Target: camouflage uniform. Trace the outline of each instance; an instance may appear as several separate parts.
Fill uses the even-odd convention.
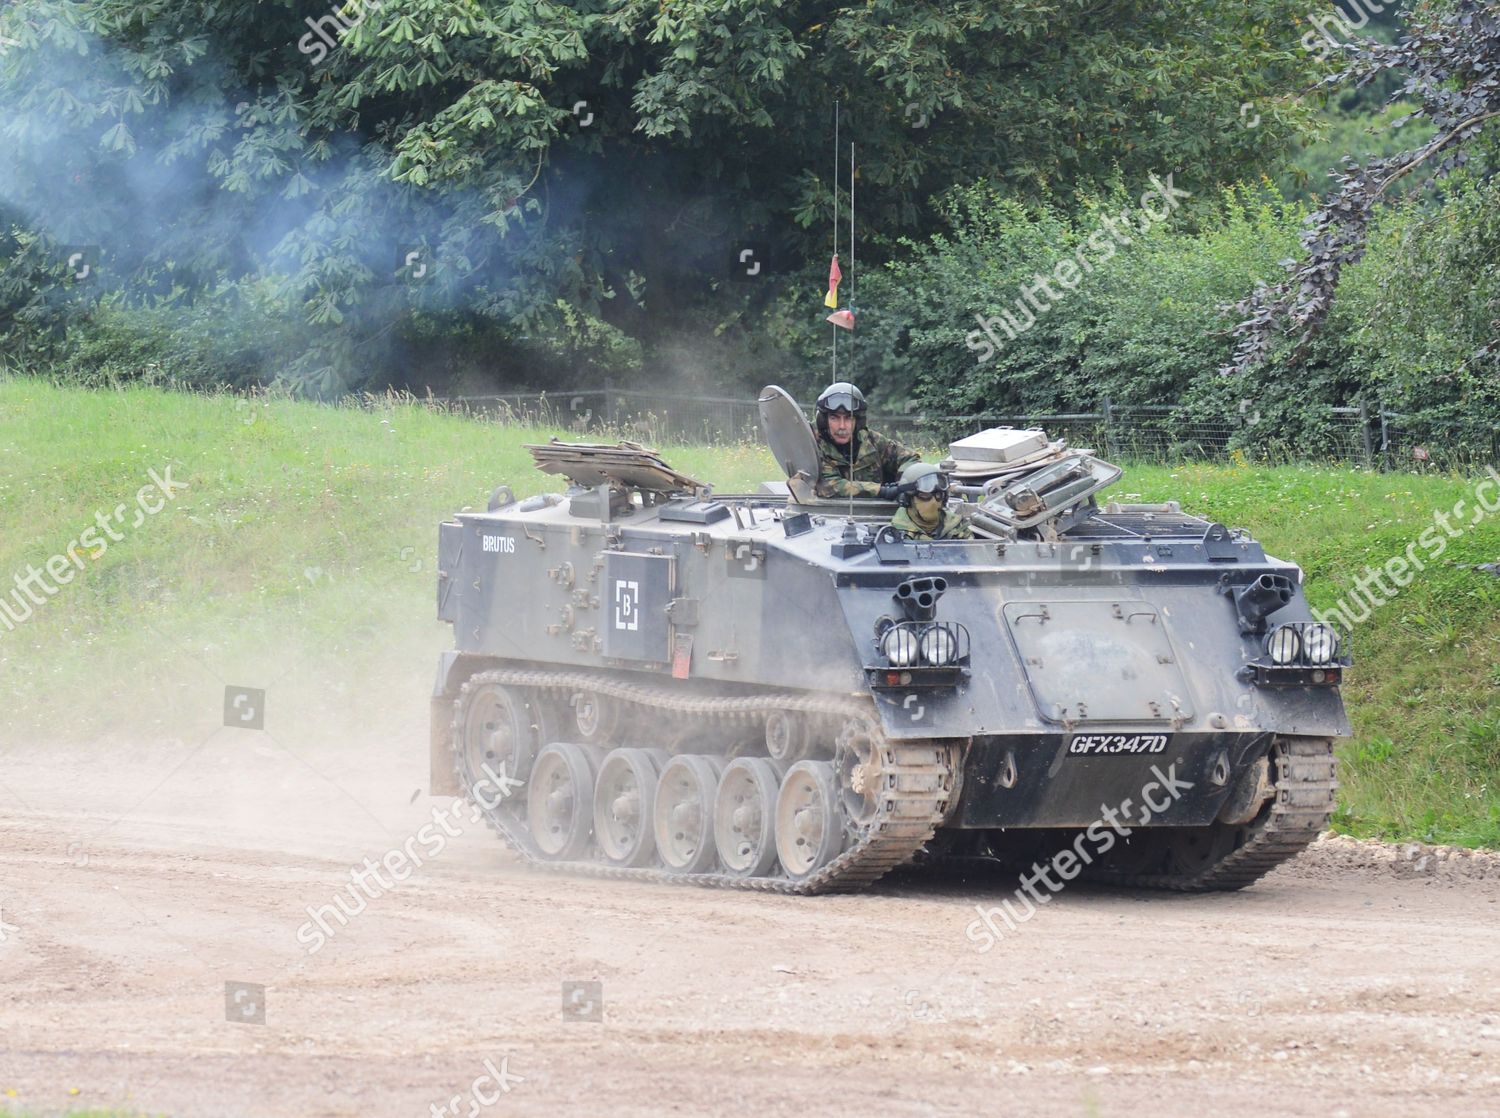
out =
[[[859,429],[854,436],[854,445],[857,450],[851,475],[849,457],[835,444],[820,432],[816,436],[820,462],[820,470],[815,491],[822,498],[850,497],[877,497],[880,485],[895,483],[905,466],[920,459],[920,455],[895,441],[867,429]]]
[[[900,530],[910,538],[918,540],[973,539],[972,528],[965,519],[956,512],[948,509],[943,510],[941,523],[934,532],[929,532],[918,525],[912,516],[909,508],[902,507],[898,510],[891,522],[892,526]]]

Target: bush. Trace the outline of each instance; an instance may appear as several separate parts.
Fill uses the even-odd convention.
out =
[[[1219,371],[1233,353],[1234,305],[1259,284],[1281,278],[1283,260],[1297,252],[1305,212],[1267,184],[1197,199],[1084,276],[1076,288],[1017,337],[991,353],[979,321],[1016,306],[1019,289],[1089,243],[1107,217],[1131,202],[1122,190],[1072,206],[1023,206],[982,185],[952,193],[944,210],[949,230],[922,243],[907,243],[905,256],[868,281],[870,311],[860,320],[878,364],[867,377],[881,398],[898,399],[907,386],[929,414],[1043,414],[1122,405],[1181,405],[1165,424],[1181,428],[1197,420],[1235,423],[1234,445],[1278,457],[1318,457],[1341,427],[1347,452],[1348,421],[1336,422],[1329,408],[1367,403],[1409,413],[1402,426],[1413,437],[1490,458],[1500,417],[1500,332],[1500,184],[1454,184],[1440,209],[1409,200],[1386,210],[1366,260],[1349,268],[1325,328],[1308,342],[1292,338],[1277,357],[1243,376],[1225,377]]]
[[[1500,416],[1500,181],[1461,178],[1449,183],[1440,206],[1414,199],[1388,212],[1374,237],[1368,266],[1352,271],[1348,289],[1339,293],[1346,310],[1337,327],[1347,336],[1352,366],[1389,409],[1404,413],[1400,428],[1407,439],[1445,450],[1449,456],[1494,459]]]

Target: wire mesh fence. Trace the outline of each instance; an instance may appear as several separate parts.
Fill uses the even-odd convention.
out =
[[[1472,470],[1478,467],[1500,465],[1500,430],[1476,416],[1456,417],[1445,423],[1428,416],[1416,416],[1382,410],[1379,414],[1379,427],[1377,449],[1379,463],[1384,469],[1447,470]]]
[[[1370,406],[1309,408],[1301,414],[1298,433],[1290,437],[1268,429],[1257,414],[1208,414],[1185,405],[1124,406],[1105,401],[1099,411],[1051,414],[870,415],[868,425],[908,445],[929,451],[946,447],[948,442],[988,427],[1038,428],[1076,448],[1086,448],[1114,461],[1173,464],[1188,461],[1240,460],[1357,465],[1372,469],[1455,468],[1500,463],[1500,432],[1434,432],[1431,422]],[[581,436],[623,438],[652,445],[681,444],[720,446],[763,441],[757,402],[752,399],[645,392],[607,388],[565,392],[452,397],[435,403],[503,423],[551,427]]]
[[[682,443],[701,445],[728,445],[762,440],[756,401],[724,397],[700,397],[604,389],[573,392],[452,397],[442,403],[504,423],[557,427],[581,434],[605,434],[651,444]]]
[[[1206,415],[1180,406],[1105,407],[1107,452],[1123,460],[1175,462],[1198,460],[1210,461],[1237,456],[1256,461],[1349,463],[1370,466],[1374,463],[1368,409],[1355,407],[1327,407],[1306,409],[1296,435],[1289,438],[1264,425],[1257,414]]]

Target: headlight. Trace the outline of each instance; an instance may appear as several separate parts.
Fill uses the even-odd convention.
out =
[[[910,666],[916,662],[919,652],[918,638],[912,630],[893,626],[882,639],[882,649],[889,663],[894,666],[901,667]]]
[[[1272,631],[1267,640],[1266,649],[1272,661],[1278,665],[1286,665],[1296,661],[1301,651],[1301,642],[1295,629],[1287,625],[1282,625]]]
[[[941,626],[932,626],[921,636],[920,648],[923,659],[929,664],[936,666],[943,666],[953,663],[957,656],[957,642],[953,633]]]
[[[1305,627],[1302,634],[1306,659],[1312,664],[1324,664],[1333,662],[1338,657],[1339,645],[1337,635],[1331,627],[1321,624],[1313,624]]]

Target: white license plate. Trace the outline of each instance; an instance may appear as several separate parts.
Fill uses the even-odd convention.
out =
[[[1157,733],[1129,734],[1100,734],[1076,734],[1070,743],[1068,752],[1073,755],[1146,754],[1160,754],[1166,752],[1172,735]]]

